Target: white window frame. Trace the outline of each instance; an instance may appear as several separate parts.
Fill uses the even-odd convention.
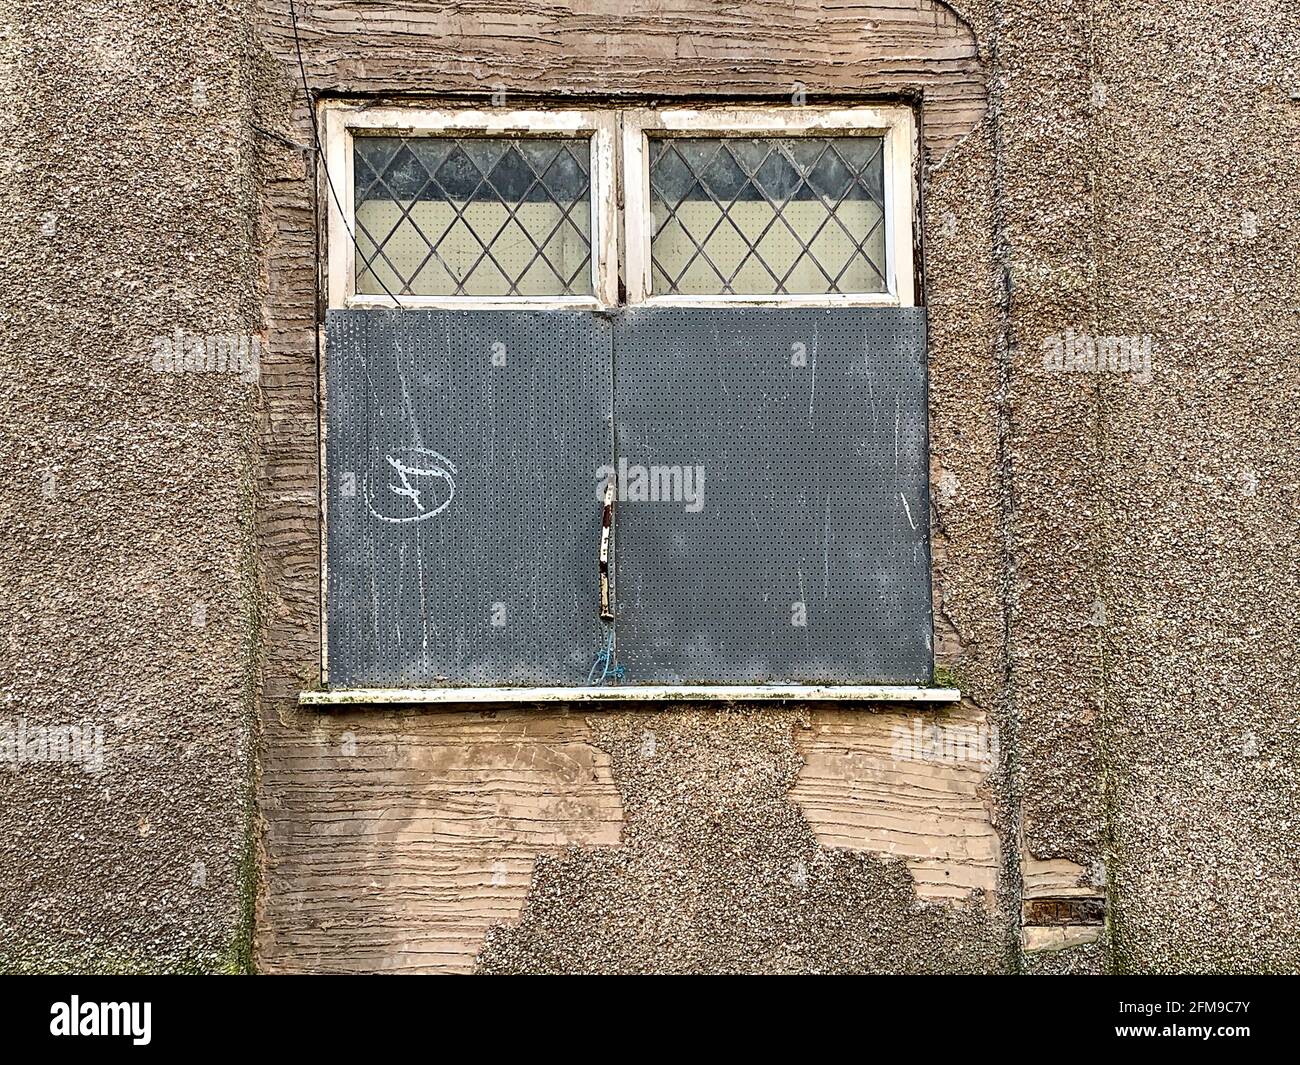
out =
[[[615,174],[616,111],[565,110],[447,110],[394,107],[370,107],[330,102],[321,105],[326,161],[333,192],[326,186],[322,197],[328,201],[327,250],[327,300],[330,309],[391,307],[397,304],[411,308],[536,309],[562,307],[571,309],[613,307],[618,292],[617,205]],[[589,137],[591,149],[591,273],[594,295],[556,296],[451,296],[360,294],[355,291],[356,249],[354,238],[354,134],[358,131],[415,136],[473,134],[505,136],[535,134]]]
[[[915,306],[913,243],[914,195],[913,162],[916,156],[916,125],[911,108],[900,106],[856,107],[844,108],[799,106],[780,108],[738,107],[733,108],[638,110],[623,112],[623,150],[626,296],[628,304],[711,306]],[[653,133],[726,136],[763,135],[793,136],[876,135],[884,137],[884,198],[887,291],[875,293],[837,293],[800,295],[702,295],[656,294],[652,291],[650,245],[652,230],[647,137]]]

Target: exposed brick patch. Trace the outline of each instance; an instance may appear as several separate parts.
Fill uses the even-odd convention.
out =
[[[1103,925],[1105,916],[1105,899],[1097,897],[1069,897],[1065,898],[1041,898],[1026,900],[1023,905],[1023,924],[1031,926],[1072,926]]]

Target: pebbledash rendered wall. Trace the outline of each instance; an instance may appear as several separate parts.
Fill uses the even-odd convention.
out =
[[[318,189],[288,2],[163,4],[147,11],[7,0],[0,7],[0,120],[5,124],[3,532],[0,771],[0,963],[8,969],[259,969],[263,971],[1292,971],[1300,967],[1300,726],[1296,623],[1300,313],[1300,205],[1300,18],[1272,3],[786,3],[594,1],[552,5],[308,2],[299,17],[307,79],[320,97],[598,102],[903,100],[918,107],[929,355],[936,660],[967,697],[948,711],[810,706],[305,712],[295,701],[319,672]],[[934,757],[934,739],[965,744],[963,758]]]
[[[234,4],[115,5],[49,0],[1,0],[0,5],[0,94],[3,297],[0,301],[0,881],[0,970],[244,970],[251,964],[251,898],[255,883],[253,746],[259,616],[253,519],[261,399],[253,363],[263,319],[257,298],[255,147],[249,114],[254,47],[248,11]]]

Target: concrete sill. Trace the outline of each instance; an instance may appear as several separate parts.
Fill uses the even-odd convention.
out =
[[[426,689],[399,689],[369,688],[305,691],[299,694],[299,706],[336,707],[403,704],[446,705],[482,705],[579,703],[603,704],[673,702],[814,702],[957,703],[962,697],[958,689],[899,685],[770,685],[633,685],[590,687],[457,687]]]

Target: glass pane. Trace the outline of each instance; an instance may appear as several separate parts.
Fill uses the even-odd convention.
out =
[[[698,295],[814,295],[836,293],[874,293],[887,291],[883,186],[883,137],[876,136],[711,138],[674,136],[649,139],[652,283],[654,293]]]
[[[577,138],[401,136],[357,135],[354,140],[355,232],[357,246],[356,293],[428,296],[546,296],[591,294],[590,140]]]

